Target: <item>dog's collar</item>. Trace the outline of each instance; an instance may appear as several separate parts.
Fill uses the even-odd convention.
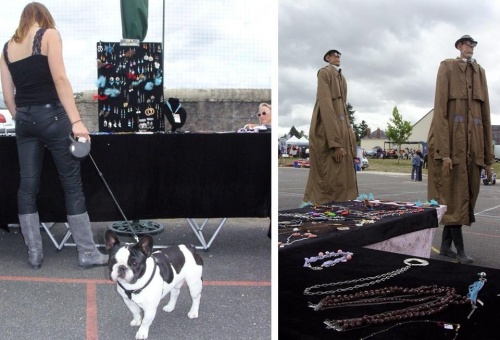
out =
[[[128,290],[124,288],[120,282],[117,282],[118,284],[124,291],[130,300],[132,299],[132,294],[138,294],[150,284],[152,280],[155,275],[156,269],[157,267],[156,260],[153,258],[154,265],[153,272],[151,276],[148,281],[142,288],[134,290]]]

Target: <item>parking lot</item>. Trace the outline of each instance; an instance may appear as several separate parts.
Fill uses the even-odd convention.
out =
[[[11,227],[9,232],[0,228],[0,287],[2,296],[0,300],[0,321],[3,340],[61,339],[92,340],[113,340],[134,339],[137,328],[130,326],[132,315],[116,290],[116,284],[109,280],[109,271],[107,266],[85,270],[78,269],[76,247],[64,247],[59,251],[53,245],[46,232],[42,231],[45,260],[40,270],[32,270],[27,263],[27,252],[19,228]],[[186,287],[182,288],[176,309],[168,314],[160,309],[169,301],[167,296],[161,303],[150,330],[148,339],[271,339],[271,242],[267,235],[269,224],[269,218],[229,218],[208,251],[200,251],[204,264],[203,280],[204,284],[201,298],[199,318],[190,320],[187,316],[190,304],[190,297]],[[181,243],[199,245],[198,241],[190,229],[185,219],[155,220],[166,228],[163,232],[154,236],[155,245],[169,245]],[[104,231],[112,224],[108,223],[92,223],[96,241],[102,243]],[[61,240],[66,230],[64,223],[52,226],[56,240]],[[212,235],[218,224],[218,219],[211,219],[204,229],[206,237]],[[122,237],[121,241],[132,242],[132,238]]]
[[[475,211],[476,221],[471,227],[464,226],[463,230],[466,253],[475,260],[474,265],[500,269],[500,258],[497,253],[500,246],[500,185],[482,185]],[[415,182],[410,180],[410,174],[375,172],[368,170],[357,173],[359,193],[373,194],[376,199],[385,200],[392,200],[412,202],[427,200],[427,176],[423,176],[423,182]],[[278,197],[279,201],[278,210],[294,209],[300,206],[308,177],[309,170],[301,168],[280,167],[278,171],[279,189]],[[452,259],[439,255],[438,251],[441,240],[441,227],[435,233],[431,258],[446,261],[453,261]]]

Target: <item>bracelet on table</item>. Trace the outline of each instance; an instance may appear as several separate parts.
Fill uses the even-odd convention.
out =
[[[82,122],[82,119],[80,119],[76,121],[71,124],[72,125],[73,125],[79,122]]]
[[[346,262],[352,259],[353,253],[351,252],[345,252],[341,250],[336,251],[338,252],[332,252],[326,251],[325,253],[321,252],[317,256],[313,256],[309,258],[305,258],[305,262],[303,266],[315,270],[321,270],[325,268],[333,266],[341,262]],[[312,266],[311,263],[321,260],[327,259],[331,257],[338,257],[334,260],[330,260],[326,261],[319,266]]]

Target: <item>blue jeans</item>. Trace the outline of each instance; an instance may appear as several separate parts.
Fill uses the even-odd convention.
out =
[[[411,180],[421,180],[421,175],[420,170],[421,172],[421,168],[422,167],[413,165],[412,168],[411,176]]]
[[[59,175],[64,192],[67,215],[77,215],[87,211],[82,186],[80,172],[80,162],[72,158],[68,153],[70,142],[68,137],[71,131],[71,123],[63,107],[60,103],[44,105],[33,105],[17,108],[16,117],[16,138],[20,170],[20,184],[18,192],[18,214],[29,214],[37,212],[36,198],[39,191],[41,173],[45,148],[51,152]]]

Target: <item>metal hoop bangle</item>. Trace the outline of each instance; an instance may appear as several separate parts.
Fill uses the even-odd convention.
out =
[[[404,263],[409,266],[426,266],[430,263],[427,261],[422,259],[414,258],[409,258],[404,260]]]

